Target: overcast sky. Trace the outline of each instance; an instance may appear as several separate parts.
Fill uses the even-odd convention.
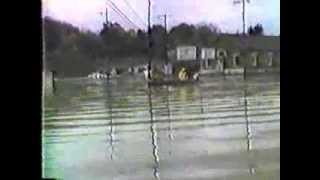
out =
[[[162,14],[168,14],[168,24],[169,28],[180,23],[185,22],[190,24],[209,23],[216,25],[224,32],[231,32],[242,31],[242,15],[241,17],[242,8],[241,4],[234,5],[232,0],[151,0],[152,4],[151,13],[152,24],[158,24],[164,22],[158,16]],[[100,12],[104,12],[106,7],[109,7],[109,21],[117,22],[126,28],[134,28],[129,23],[117,14],[107,5],[108,0],[43,0],[43,15],[47,15],[62,21],[68,22],[83,29],[88,29],[96,32],[100,30],[105,17],[100,14]],[[271,34],[278,35],[280,32],[280,0],[250,0],[250,2],[247,6],[246,17],[248,25],[254,25],[257,23],[261,23],[264,28],[265,34]],[[111,0],[125,14],[138,26],[143,29],[146,29],[147,17],[147,4],[148,0]],[[126,3],[127,1],[138,15],[138,17]]]

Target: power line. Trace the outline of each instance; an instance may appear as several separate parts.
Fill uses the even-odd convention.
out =
[[[126,14],[125,14],[110,0],[107,1],[112,5],[110,7],[119,15],[123,17],[125,19],[132,25],[138,29],[142,29],[138,26],[127,17]]]
[[[139,27],[134,23],[123,13],[122,12],[120,9],[111,4],[111,6],[110,6],[112,10],[124,20],[127,20],[125,21],[128,25],[129,24],[135,28],[139,29]]]
[[[143,25],[147,27],[147,25],[144,21],[134,9],[127,0],[124,0],[124,1],[127,5],[133,12],[138,18],[142,23]]]
[[[114,8],[112,6],[111,8],[120,18],[121,16],[120,21],[122,22],[126,25],[130,26],[131,27],[137,28],[138,27],[134,24],[130,23],[130,21],[129,21],[119,12]]]

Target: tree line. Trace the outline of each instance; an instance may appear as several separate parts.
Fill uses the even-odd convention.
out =
[[[104,24],[102,29],[99,33],[95,33],[88,31],[83,31],[76,27],[70,24],[58,21],[49,17],[45,17],[43,22],[44,24],[44,31],[46,68],[54,70],[61,76],[82,76],[92,72],[100,68],[108,68],[112,64],[131,64],[127,61],[135,61],[135,59],[147,58],[148,52],[148,36],[146,31],[140,29],[136,31],[132,30],[126,30],[117,23],[112,23]],[[173,27],[166,33],[165,28],[161,25],[153,25],[151,28],[153,45],[151,51],[154,59],[161,59],[165,58],[165,43],[169,49],[174,48],[178,45],[188,45],[207,46],[214,45],[218,37],[221,32],[218,27],[211,24],[188,25],[185,22]]]

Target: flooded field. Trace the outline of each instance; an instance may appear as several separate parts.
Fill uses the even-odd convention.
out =
[[[148,89],[141,77],[124,77],[107,82],[82,79],[67,79],[58,81],[56,94],[52,97],[46,97],[43,118],[43,177],[70,180],[119,180],[170,179],[174,180],[209,179],[220,179],[267,180],[280,179],[280,79],[279,75],[274,75],[249,77],[246,81],[236,77],[204,77],[199,84],[170,87],[165,86]]]

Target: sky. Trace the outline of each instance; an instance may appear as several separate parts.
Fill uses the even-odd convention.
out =
[[[146,29],[147,19],[148,0],[42,0],[42,7],[43,15],[52,17],[58,20],[70,23],[82,29],[97,32],[102,28],[102,25],[105,20],[105,16],[101,14],[108,6],[108,17],[109,21],[118,23],[126,29],[134,28],[138,27],[142,29]],[[193,24],[208,23],[216,25],[222,32],[232,33],[237,32],[242,32],[242,4],[233,5],[233,0],[151,0],[151,24],[163,24],[163,20],[158,15],[168,14],[167,22],[169,30],[173,26],[183,23]],[[246,6],[246,20],[247,26],[259,23],[263,25],[265,34],[270,35],[279,35],[280,31],[280,0],[251,0]],[[109,1],[112,1],[136,26],[129,23],[112,9]]]

